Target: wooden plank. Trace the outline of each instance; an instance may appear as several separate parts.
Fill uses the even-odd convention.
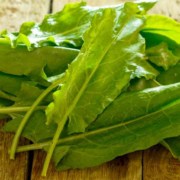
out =
[[[11,31],[17,31],[22,23],[26,21],[32,21],[39,22],[49,10],[49,6],[50,0],[7,0],[3,0],[1,1],[0,2],[0,31],[3,29],[7,29]]]
[[[180,6],[180,0],[159,0],[158,2],[150,12],[150,13],[161,14],[171,17],[178,21],[180,21],[180,12],[179,14]]]
[[[71,170],[60,172],[56,171],[52,163],[51,163],[49,168],[48,170],[47,177],[41,177],[42,164],[43,164],[45,156],[45,153],[43,153],[39,151],[35,153],[32,171],[32,176],[31,180],[48,180],[50,179],[57,180],[61,179],[62,180],[111,180],[109,179],[116,180],[120,179],[125,180],[141,180],[142,174],[142,153],[140,152],[133,153],[122,157],[120,157],[110,162],[97,167],[89,168],[81,170]]]
[[[169,151],[160,145],[157,146],[145,151],[143,157],[143,174],[144,180],[180,180],[180,161],[177,160],[173,158]]]
[[[15,160],[10,160],[8,152],[9,147],[10,148],[13,136],[9,132],[9,134],[1,132],[0,133],[0,180],[25,180],[27,179],[28,171],[28,153],[22,153],[17,155]],[[4,123],[3,120],[0,120],[0,129],[1,129]],[[20,143],[24,143],[25,142],[22,138],[20,142]]]

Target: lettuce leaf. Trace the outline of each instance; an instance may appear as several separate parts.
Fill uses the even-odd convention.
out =
[[[10,33],[4,30],[0,35],[2,37],[6,40],[10,43],[12,47],[16,47],[18,44],[25,45],[30,51],[34,48],[50,45],[55,46],[63,46],[68,47],[81,48],[83,41],[82,37],[85,32],[89,27],[91,23],[91,21],[95,14],[109,7],[94,7],[86,6],[86,2],[75,3],[67,4],[62,11],[58,12],[54,14],[46,15],[43,21],[39,24],[32,22],[25,22],[20,28],[19,32],[15,33]],[[144,0],[142,1],[138,1],[130,4],[137,4],[139,13],[144,13],[154,6],[157,0]],[[125,5],[123,3],[112,7],[113,9],[120,10]]]
[[[48,76],[54,76],[63,73],[67,67],[69,63],[71,63],[75,58],[79,52],[79,51],[74,49],[68,48],[58,47],[54,47],[48,46],[39,48],[29,52],[25,47],[18,47],[15,49],[13,49],[9,46],[4,45],[0,45],[0,72],[6,73],[6,74],[22,76],[26,76],[35,81],[40,82],[47,79]]]
[[[166,101],[167,93],[170,97],[173,84],[170,89],[164,87],[160,87],[131,94],[133,96],[120,96],[119,101],[116,101],[96,121],[92,127],[88,129],[86,133],[72,136],[59,140],[59,148],[61,148],[54,152],[54,158],[58,169],[61,170],[72,168],[83,168],[98,165],[102,163],[113,159],[116,157],[133,151],[145,149],[158,143],[164,138],[178,135],[180,131],[179,115],[180,101],[180,96],[171,98],[175,100]],[[61,153],[63,146],[69,149],[62,158]],[[160,106],[151,106],[158,100]],[[142,112],[146,112],[148,114],[146,115],[137,116]],[[179,88],[177,91],[178,84],[175,85],[178,95]],[[164,89],[166,92],[164,97],[162,92]],[[165,99],[166,103],[162,103]],[[138,102],[136,104],[131,102]],[[160,94],[159,98],[157,94]],[[131,119],[131,116],[135,118]]]
[[[57,169],[62,170],[74,168],[82,168],[95,166],[107,161],[111,160],[118,156],[131,152],[148,148],[162,141],[162,139],[179,135],[180,130],[179,113],[178,109],[180,108],[180,83],[177,83],[169,85],[156,87],[157,88],[151,88],[135,92],[125,92],[115,100],[104,111],[86,130],[86,132],[82,133],[69,135],[64,132],[60,140],[59,140],[53,155],[53,159],[57,167]],[[53,131],[55,132],[56,127],[52,124],[48,127],[42,125],[40,129],[41,134],[38,133],[39,129],[34,129],[33,125],[44,124],[41,117],[32,119],[33,122],[29,122],[23,132],[24,136],[30,139],[35,138],[33,142],[41,142],[41,143],[29,145],[28,150],[39,148],[43,148],[47,151],[51,141],[47,141],[53,136]],[[7,131],[11,130],[15,131],[17,121],[11,121],[4,127]],[[50,127],[49,131],[46,130]],[[45,136],[48,139],[44,139]]]
[[[155,0],[147,0],[134,3],[130,2],[110,7],[88,7],[84,2],[67,5],[61,12],[46,16],[42,23],[27,22],[22,25],[19,32],[14,33],[2,32],[0,38],[0,113],[5,112],[13,118],[4,127],[4,131],[19,132],[17,138],[21,134],[35,143],[31,145],[19,148],[18,151],[42,148],[47,152],[43,172],[44,176],[52,156],[57,169],[81,168],[94,166],[110,160],[118,156],[134,151],[144,149],[161,142],[171,151],[174,156],[179,157],[179,146],[178,141],[180,133],[179,113],[180,103],[179,65],[180,53],[179,30],[180,24],[169,18],[157,15],[145,15],[146,11],[154,5]],[[27,125],[19,131],[22,122]],[[14,147],[11,156],[16,151],[16,143]],[[49,107],[44,111],[45,106],[50,103]],[[29,112],[29,119],[24,119]],[[45,97],[41,99],[43,92]],[[51,96],[55,90],[54,97]]]
[[[147,19],[146,24],[142,31],[145,34],[152,34],[160,35],[166,38],[168,38],[173,41],[177,44],[180,45],[180,23],[177,22],[171,18],[160,15],[147,15]]]
[[[56,92],[54,96],[54,103],[51,103],[47,111],[47,116],[57,123],[69,118],[68,126],[69,128],[69,133],[76,132],[83,132],[88,125],[96,116],[102,112],[104,108],[114,100],[129,83],[131,78],[144,76],[148,79],[156,76],[157,72],[144,60],[144,41],[139,34],[139,32],[144,23],[143,19],[139,17],[135,17],[136,11],[135,7],[127,5],[122,11],[121,15],[112,9],[108,9],[100,14],[93,20],[91,29],[84,35],[85,42],[76,60],[71,64],[66,72],[66,83],[63,85],[61,90]],[[108,74],[108,72],[114,72],[105,77],[104,74]],[[86,112],[84,109],[84,104],[86,104]],[[99,52],[95,50],[99,48]],[[106,37],[105,42],[103,37]],[[122,14],[127,14],[123,16]],[[98,41],[96,40],[98,36]]]
[[[180,59],[180,57],[176,56],[168,49],[168,45],[166,43],[162,43],[160,44],[147,49],[146,52],[147,55],[149,59],[152,63],[156,65],[164,68],[164,70],[168,70],[171,67],[177,64]]]

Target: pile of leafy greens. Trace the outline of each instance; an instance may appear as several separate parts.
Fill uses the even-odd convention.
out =
[[[88,7],[84,2],[65,5],[63,10],[55,14],[47,15],[41,23],[27,22],[22,25],[19,32],[11,33],[4,31],[0,33],[0,119],[9,119],[3,128],[3,132],[14,132],[15,134],[10,151],[10,156],[12,160],[16,153],[26,151],[40,149],[47,151],[47,155],[43,167],[42,176],[46,175],[47,169],[52,158],[58,170],[74,168],[84,168],[98,165],[130,152],[146,149],[160,142],[170,150],[174,157],[180,158],[180,39],[180,24],[172,19],[158,15],[147,15],[146,12],[157,2],[153,0],[145,0],[135,2],[129,2],[110,7]],[[32,141],[32,145],[18,146],[20,135]]]

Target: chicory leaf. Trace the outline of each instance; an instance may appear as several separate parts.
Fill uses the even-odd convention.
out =
[[[162,43],[158,45],[147,49],[146,52],[147,55],[149,60],[154,64],[156,65],[164,68],[164,70],[167,70],[172,66],[176,65],[177,63],[180,59],[180,57],[175,56],[172,52],[172,51],[169,50],[167,45],[166,43]]]
[[[98,8],[86,6],[86,2],[67,4],[62,11],[58,12],[54,14],[47,15],[41,23],[37,24],[33,22],[25,22],[21,27],[19,33],[9,33],[5,31],[0,35],[8,40],[9,40],[12,47],[16,47],[18,43],[19,44],[25,44],[30,51],[34,48],[50,45],[57,46],[64,46],[80,48],[83,42],[82,36],[89,26],[92,18],[96,12],[100,9]]]
[[[115,158],[115,157],[135,151],[145,149],[162,141],[162,139],[179,135],[180,133],[179,113],[178,109],[180,108],[180,83],[175,84],[146,89],[141,91],[124,93],[115,100],[86,130],[86,132],[69,136],[65,135],[59,140],[57,148],[54,152],[53,157],[59,170],[74,168],[82,168],[95,166]],[[40,141],[42,142],[38,147],[44,147],[47,151],[48,147],[51,143],[50,141],[46,142]],[[41,133],[46,133],[43,129]]]
[[[18,93],[17,94],[16,100],[14,104],[14,106],[31,106],[36,99],[41,95],[44,90],[44,89],[37,86],[31,85],[32,84],[23,83],[22,82],[21,87]],[[52,94],[49,94],[41,103],[40,105],[46,105],[52,101]]]
[[[54,104],[51,103],[47,111],[48,117],[56,122],[62,121],[69,118],[68,126],[69,128],[69,133],[78,132],[83,132],[90,122],[94,120],[98,114],[100,114],[106,106],[112,102],[121,92],[124,87],[128,84],[131,78],[145,76],[147,78],[151,78],[157,75],[155,70],[144,60],[144,41],[139,34],[139,32],[145,22],[142,17],[136,17],[137,10],[133,7],[127,5],[120,13],[111,9],[108,9],[95,17],[92,23],[92,28],[85,34],[84,38],[85,42],[81,50],[79,55],[73,63],[69,67],[66,73],[66,83],[63,85],[61,90],[56,92],[54,96]],[[100,49],[97,52],[96,49]]]
[[[180,133],[179,113],[178,109],[180,108],[180,83],[175,84],[146,89],[141,91],[133,92],[125,92],[114,101],[86,130],[86,132],[69,136],[68,134],[63,134],[62,138],[59,140],[57,148],[54,152],[53,157],[57,165],[57,169],[82,168],[94,166],[110,160],[120,155],[126,154],[133,151],[145,149],[162,141],[162,139],[179,135]],[[51,142],[46,143],[46,139],[52,138],[52,136],[56,129],[55,124],[48,126],[43,125],[45,120],[39,117],[35,121],[33,118],[28,123],[23,132],[23,136],[27,137],[35,142],[42,142],[39,147],[45,147],[47,151],[47,147]],[[17,120],[8,123],[5,127],[5,131],[15,131]],[[66,153],[64,153],[63,147],[66,147]],[[37,125],[43,123],[40,127]],[[46,128],[50,128],[48,132]],[[33,127],[39,127],[38,129]]]
[[[170,68],[169,70],[161,72],[157,77],[157,81],[164,85],[166,85],[174,83],[180,82],[180,63],[178,63],[178,64]]]
[[[8,74],[22,76],[26,76],[33,80],[41,83],[42,81],[47,79],[47,76],[52,76],[63,73],[67,67],[69,63],[71,63],[75,58],[78,55],[79,51],[74,49],[68,48],[58,47],[54,47],[48,46],[39,48],[29,52],[26,48],[25,46],[18,46],[18,47],[14,49],[12,48],[8,45],[1,45],[0,43],[0,72],[2,72]]]
[[[28,139],[34,142],[40,142],[48,140],[53,137],[54,133],[56,129],[56,124],[52,124],[49,126],[48,126],[45,124],[46,118],[44,111],[40,110],[34,112],[24,129],[22,133],[22,136],[26,137]],[[18,114],[17,116],[10,121],[5,124],[3,128],[3,131],[10,132],[16,132],[21,121],[23,116],[23,114]]]
[[[180,84],[175,84],[164,87],[159,87],[142,91],[123,95],[109,107],[107,109],[94,123],[94,125],[88,128],[87,132],[81,134],[68,137],[60,140],[60,146],[69,146],[69,151],[58,164],[57,168],[60,169],[79,168],[83,168],[97,165],[104,162],[114,159],[116,157],[133,151],[145,149],[158,143],[164,138],[179,135],[180,133],[179,113],[178,109],[180,108],[180,97],[179,90]],[[158,98],[159,106],[154,104],[152,100],[156,100]],[[61,152],[57,152],[54,156],[56,159]],[[168,94],[173,99],[166,100]],[[172,96],[170,95],[176,91],[177,96]]]
[[[21,134],[34,142],[42,142],[42,146],[48,153],[45,163],[44,173],[52,155],[58,169],[81,168],[97,165],[120,155],[137,150],[147,148],[167,138],[180,135],[180,125],[178,121],[180,104],[179,83],[179,62],[180,53],[179,30],[180,24],[170,19],[157,15],[149,15],[145,21],[143,14],[157,1],[146,1],[135,3],[127,3],[111,7],[94,8],[86,6],[84,2],[68,5],[61,12],[46,16],[42,23],[38,25],[32,22],[23,23],[19,33],[12,33],[2,32],[0,42],[2,47],[3,61],[0,60],[0,82],[4,83],[3,76],[13,84],[0,86],[0,97],[6,102],[15,102],[14,106],[29,105],[44,91],[45,86],[49,85],[51,81],[63,77],[63,87],[54,93],[54,102],[50,104],[46,112],[48,116],[48,124],[52,118],[53,122],[49,126],[45,125],[46,117],[44,112],[36,109]],[[14,117],[4,128],[8,131],[16,131],[22,119],[23,111]],[[179,137],[175,137],[171,143],[166,139],[163,142],[175,156],[179,157],[177,141]],[[13,57],[6,63],[5,55],[19,53],[16,68],[12,69]],[[52,101],[51,95],[41,102],[43,106]],[[31,65],[26,59],[27,48],[32,51],[27,55],[33,60]],[[74,49],[56,47],[61,46],[82,48],[80,52]],[[156,65],[154,69],[146,59],[147,55],[152,64]],[[21,63],[27,65],[26,69],[21,67]],[[162,86],[158,83],[173,85]],[[146,41],[146,57],[145,54],[145,44],[144,37]],[[53,143],[44,141],[53,139]],[[158,74],[157,68],[161,74],[155,79]],[[163,27],[167,21],[169,26]],[[10,44],[17,49],[11,49]],[[36,63],[41,55],[40,62]],[[155,38],[150,42],[151,36]],[[159,23],[153,23],[158,19]],[[50,56],[54,56],[53,62]],[[7,50],[4,55],[3,49]],[[18,81],[14,82],[16,76]],[[158,88],[151,88],[158,85]],[[143,37],[139,34],[140,30]],[[67,67],[67,71],[63,74]]]
[[[76,132],[84,132],[85,128],[114,100],[129,83],[131,78],[144,76],[148,78],[152,78],[156,76],[156,72],[144,59],[144,51],[145,47],[144,40],[140,35],[139,32],[144,24],[144,20],[142,16],[136,16],[139,11],[138,6],[132,3],[125,3],[122,9],[117,11],[111,8],[103,10],[96,15],[92,21],[90,29],[84,34],[84,43],[79,55],[73,63],[71,64],[66,72],[65,81],[66,83],[62,86],[61,90],[56,92],[54,96],[54,103],[50,104],[47,110],[47,115],[48,119],[47,124],[53,119],[58,125],[57,129],[54,135],[52,143],[48,151],[42,171],[42,175],[46,175],[48,166],[59,137],[66,123],[68,122],[68,130],[70,134]]]
[[[178,63],[178,64],[172,67],[168,70],[161,73],[160,74],[157,78],[157,81],[161,83],[162,84],[166,85],[174,83],[179,83],[180,81],[180,63]],[[176,137],[172,137],[168,139],[163,140],[161,143],[163,145],[171,152],[174,157],[180,159],[180,136]]]
[[[30,82],[28,78],[23,76],[18,76],[7,74],[0,72],[0,90],[9,94],[16,96],[19,91],[21,87],[21,84],[24,83],[28,83],[37,84],[34,82]]]
[[[160,15],[147,15],[146,25],[145,26],[142,31],[143,34],[154,34],[162,36],[169,39],[173,41],[177,44],[180,45],[180,23],[177,22],[171,18]]]
[[[83,43],[82,37],[84,33],[89,27],[92,19],[95,14],[100,11],[110,7],[94,7],[86,6],[86,2],[80,2],[78,3],[67,4],[62,11],[58,12],[54,14],[47,15],[41,23],[37,24],[33,22],[27,22],[22,25],[18,33],[10,33],[3,31],[0,35],[0,37],[4,37],[7,41],[8,40],[12,47],[16,47],[19,44],[24,44],[30,51],[35,47],[40,47],[49,45],[58,46],[62,46],[80,48]],[[144,13],[152,7],[158,0],[144,0],[140,1],[134,2],[138,7],[140,14]],[[111,7],[117,10],[122,8],[125,4],[121,4]]]
[[[162,144],[163,145],[169,150],[174,157],[180,160],[180,136],[175,137],[166,139],[161,142]]]

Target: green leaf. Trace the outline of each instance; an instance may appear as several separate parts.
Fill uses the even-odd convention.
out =
[[[67,4],[62,11],[58,12],[54,14],[46,15],[43,21],[39,24],[32,22],[25,22],[21,27],[19,33],[10,33],[3,31],[0,36],[6,39],[13,48],[20,44],[24,44],[30,51],[35,47],[40,47],[49,45],[58,46],[62,46],[80,48],[83,43],[82,37],[84,33],[89,27],[92,19],[95,14],[109,7],[94,7],[86,6],[86,2],[81,2],[77,3]],[[144,13],[152,7],[157,1],[155,0],[146,0],[140,1],[134,3],[130,2],[128,3],[134,5],[138,7],[138,13]],[[112,8],[118,10],[122,8],[125,4],[120,4],[112,7]]]
[[[145,26],[142,31],[143,34],[152,34],[160,35],[173,41],[177,44],[179,45],[180,43],[180,23],[175,21],[176,20],[171,19],[171,18],[160,15],[147,15],[146,25]]]
[[[157,78],[157,81],[161,83],[162,84],[166,85],[174,83],[180,82],[180,63],[178,63],[178,64],[170,68],[169,70],[161,72]]]
[[[58,46],[69,46],[79,48],[81,47],[83,42],[82,40],[82,36],[89,26],[92,18],[96,12],[100,9],[87,6],[85,2],[81,2],[79,3],[67,4],[62,11],[58,12],[54,14],[47,15],[42,22],[43,23],[37,24],[33,22],[26,22],[21,26],[20,31],[16,34],[5,32],[2,33],[1,36],[7,39],[11,43],[12,47],[16,47],[18,44],[22,44],[26,45],[29,50],[31,50],[35,47],[40,47],[49,45]]]
[[[144,76],[147,78],[153,78],[157,73],[144,59],[144,41],[139,34],[139,32],[144,23],[143,19],[135,16],[136,10],[130,3],[130,6],[126,5],[122,11],[117,13],[113,9],[108,9],[96,16],[92,23],[92,28],[85,34],[84,38],[85,42],[81,50],[79,55],[73,63],[69,67],[66,74],[66,83],[63,85],[61,90],[55,93],[54,98],[54,104],[50,104],[47,114],[51,120],[52,117],[55,122],[59,122],[69,118],[68,126],[70,133],[75,132],[83,132],[86,127],[95,119],[97,115],[101,113],[105,107],[113,101],[121,92],[123,88],[127,86],[131,78]],[[122,14],[126,14],[123,17]],[[121,16],[117,15],[121,14]]]
[[[147,49],[146,52],[149,60],[154,64],[158,66],[162,67],[166,70],[167,70],[172,66],[176,65],[177,63],[180,59],[180,57],[175,56],[172,52],[172,51],[169,50],[167,45],[166,43],[162,43],[158,45]]]
[[[95,122],[93,126],[89,127],[86,133],[81,134],[68,137],[60,140],[60,146],[69,146],[70,147],[69,151],[59,163],[57,168],[60,169],[79,168],[83,168],[97,165],[115,158],[116,156],[127,154],[127,153],[148,148],[153,145],[158,143],[164,138],[179,135],[180,133],[179,113],[178,109],[180,108],[180,94],[179,92],[180,84],[163,87],[160,87],[130,94],[124,94],[109,107]],[[57,158],[61,152],[59,152],[53,157]],[[171,97],[171,93],[176,93],[177,94]],[[168,94],[171,98],[166,99]]]
[[[28,122],[24,129],[22,133],[22,137],[23,136],[34,142],[39,142],[43,141],[48,140],[53,137],[54,133],[56,129],[56,124],[51,124],[50,126],[46,126],[45,124],[46,118],[44,111],[35,111]],[[5,125],[3,128],[4,131],[9,132],[16,132],[21,121],[23,117],[23,114],[19,114],[13,119],[7,123]]]
[[[0,98],[0,109],[4,107],[12,105],[12,102],[6,99]],[[5,114],[1,114],[0,112],[0,120],[2,120],[8,118],[9,116]],[[1,93],[0,91],[0,95],[1,97]]]
[[[57,169],[83,168],[97,165],[113,159],[118,156],[126,154],[133,151],[145,149],[158,143],[165,138],[176,136],[180,134],[179,110],[180,106],[180,82],[175,84],[151,88],[136,92],[128,92],[124,93],[120,96],[110,105],[108,107],[84,133],[70,135],[64,134],[59,141],[53,155],[53,158],[57,165]],[[31,148],[44,148],[47,150],[52,141],[44,142],[32,145]],[[43,129],[42,133],[46,133]],[[36,120],[34,123],[38,123]]]
[[[63,73],[67,67],[69,63],[71,63],[78,54],[80,52],[77,50],[68,48],[56,47],[47,46],[45,47],[39,48],[29,52],[24,46],[20,46],[15,49],[13,49],[9,46],[0,44],[0,72],[2,72],[8,74],[22,76],[26,76],[32,79],[32,80],[42,82],[42,77],[45,81],[47,76],[52,76]]]
[[[22,83],[26,83],[33,84],[35,85],[36,83],[29,81],[30,80],[26,77],[22,76],[18,76],[7,74],[0,72],[0,90],[12,95],[16,96],[19,91],[21,88]]]
[[[148,80],[144,78],[139,78],[141,79],[137,78],[134,78],[136,79],[131,80],[130,84],[127,90],[128,91],[134,91],[143,90],[149,88],[156,87],[160,85],[156,80],[152,79]]]
[[[66,72],[65,78],[65,82],[60,91],[57,91],[54,95],[54,102],[49,105],[46,112],[48,120],[47,124],[51,122],[52,120],[58,124],[58,126],[53,138],[52,143],[48,151],[42,171],[42,175],[45,175],[59,137],[60,136],[65,125],[68,121],[68,130],[69,134],[76,132],[84,132],[86,127],[112,102],[129,83],[132,78],[145,76],[147,78],[154,78],[158,73],[145,61],[144,56],[145,47],[144,40],[140,35],[139,32],[144,24],[143,17],[137,16],[138,8],[132,3],[126,3],[122,9],[117,11],[113,9],[106,9],[95,16],[92,22],[90,29],[84,34],[84,43],[79,55],[73,63],[71,64]]]
[[[163,105],[165,105],[177,100],[180,98],[180,93],[179,89],[180,87],[180,83],[176,83],[178,84],[173,84],[165,86],[161,86],[153,88],[148,88],[140,91],[134,92],[128,92],[123,94],[110,105],[96,120],[88,129],[94,129],[103,127],[103,123],[107,126],[111,125],[116,124],[116,120],[117,121],[123,120],[121,121],[123,122],[130,119],[136,118],[143,115],[152,113],[158,109],[162,109]],[[132,103],[132,102],[136,102],[137,103]]]
[[[7,93],[5,93],[5,92],[0,90],[0,98],[11,101],[13,103],[15,100],[16,102],[16,97]]]
[[[17,76],[1,73],[0,74],[0,85],[1,83],[0,92],[0,97],[6,99],[13,101],[14,106],[31,105],[36,99],[45,89],[46,88],[42,86],[38,86],[37,82],[29,81],[29,79],[23,76]],[[52,99],[51,95],[50,95],[45,98],[45,99],[42,103],[42,104],[46,104],[52,101]]]
[[[157,78],[158,82],[161,82],[159,83],[167,85],[169,84],[176,83],[180,82],[180,64],[179,62],[176,66],[172,67],[168,70],[161,73]],[[174,137],[167,139],[164,140],[160,143],[163,145],[171,152],[174,157],[180,159],[180,136],[176,137]]]
[[[164,140],[164,141],[161,142],[171,153],[174,157],[180,160],[180,136],[176,137],[170,138]]]
[[[161,83],[162,84],[167,85],[180,82],[180,63],[179,63],[174,66],[167,69],[169,70],[165,71],[161,71],[161,72],[157,77],[157,82]],[[174,157],[179,159],[180,157],[180,144],[179,142],[180,136],[176,137],[175,137],[163,140],[161,143],[163,145],[171,152]],[[132,91],[142,90],[143,89],[156,86],[160,86],[151,80],[147,80],[140,78],[142,79],[137,79],[132,81],[130,87],[129,85],[129,90]],[[150,48],[152,50],[159,51],[158,48],[158,46],[163,46],[163,44],[160,44],[160,45]],[[171,67],[171,63],[173,63],[172,58],[173,60],[173,55],[171,60],[170,58],[167,62]],[[160,63],[156,57],[157,63]],[[163,60],[167,59],[164,57],[162,57]],[[147,55],[151,56],[151,52],[150,54],[148,53]],[[159,65],[162,66],[163,62]],[[158,57],[161,56],[159,53]],[[148,44],[148,41],[147,42]]]
[[[179,111],[180,105],[180,83],[152,88],[137,92],[130,92],[124,93],[115,100],[94,122],[91,126],[89,126],[85,133],[76,134],[69,136],[67,134],[63,134],[62,138],[59,140],[57,148],[54,152],[53,157],[57,165],[57,169],[82,168],[94,166],[110,160],[116,157],[130,152],[147,148],[162,141],[165,138],[180,135]],[[27,137],[35,142],[43,142],[37,147],[43,147],[47,150],[47,146],[52,142],[47,142],[45,141],[52,137],[56,129],[55,123],[49,126],[45,126],[43,117],[45,117],[43,113],[39,112],[36,119],[33,117],[28,123],[23,132],[23,136]],[[5,130],[10,131],[15,131],[18,123],[16,120],[10,122],[5,126]],[[37,146],[35,144],[31,146]]]
[[[56,13],[51,15],[51,14],[46,16],[42,23],[36,27],[35,28],[37,35],[40,34],[40,38],[41,38],[41,34],[44,34],[46,37],[50,35],[54,40],[55,44],[60,45],[63,43],[71,44],[76,47],[81,47],[82,43],[82,36],[87,29],[90,24],[92,18],[98,9],[98,8],[91,7],[87,6],[85,2],[79,2],[81,3],[77,3],[67,4],[62,11]],[[22,27],[20,32],[22,32],[22,29],[25,27]],[[31,29],[31,32],[33,32],[33,29]],[[32,35],[34,36],[34,32]]]
[[[145,12],[151,9],[158,1],[159,0],[140,0],[136,1],[133,3],[137,3],[139,9],[143,12]]]
[[[18,107],[18,106],[22,107],[20,106],[28,106],[32,105],[32,104],[42,93],[45,89],[40,88],[36,86],[34,86],[30,84],[28,84],[22,83],[21,88],[18,93],[16,99],[14,106]],[[41,104],[46,105],[52,101],[52,94],[51,94],[45,98],[41,103]]]

